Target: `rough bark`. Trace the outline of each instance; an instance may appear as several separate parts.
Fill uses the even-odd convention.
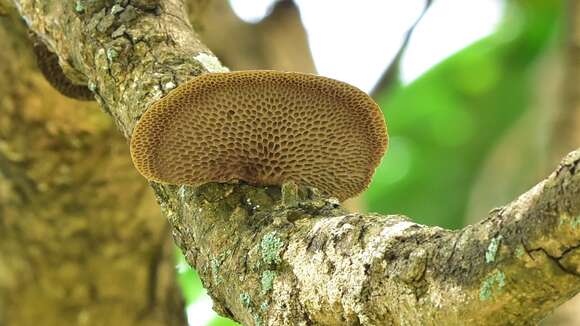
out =
[[[214,301],[218,312],[249,325],[352,324],[374,325],[429,324],[518,324],[536,321],[580,290],[580,248],[580,195],[580,149],[568,156],[551,176],[507,206],[493,211],[486,220],[456,232],[415,224],[403,216],[348,214],[335,199],[326,197],[313,190],[287,184],[281,187],[255,187],[243,184],[209,184],[196,188],[151,184],[161,207],[170,223],[174,239],[189,261],[199,272]],[[198,41],[187,20],[183,4],[177,0],[152,2],[124,1],[121,15],[113,9],[113,2],[97,1],[71,3],[56,1],[44,6],[37,0],[16,0],[20,11],[34,31],[42,35],[62,59],[91,83],[100,103],[127,137],[147,106],[179,83],[202,73],[224,70],[215,57]]]
[[[147,187],[147,183],[135,172],[128,156],[127,143],[95,103],[90,104],[67,99],[56,92],[45,80],[36,67],[31,45],[22,21],[0,16],[0,38],[3,44],[0,58],[0,325],[186,325],[181,294],[175,283],[173,248],[169,239],[168,227]]]

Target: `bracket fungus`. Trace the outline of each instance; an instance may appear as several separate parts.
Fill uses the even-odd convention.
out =
[[[168,95],[151,105],[136,125],[131,141],[131,156],[138,171],[148,179],[157,182],[184,185],[198,185],[210,182],[225,182],[240,180],[256,185],[280,185],[287,181],[314,187],[341,200],[352,197],[365,190],[386,149],[388,140],[383,116],[377,104],[365,93],[351,85],[328,78],[309,74],[273,71],[240,71],[206,74],[195,78],[171,91]]]

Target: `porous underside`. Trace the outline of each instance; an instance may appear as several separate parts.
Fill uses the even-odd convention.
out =
[[[347,84],[315,75],[269,71],[244,71],[240,72],[206,74],[178,87],[148,109],[135,128],[131,144],[132,158],[138,170],[148,179],[164,183],[194,185],[210,182],[225,182],[237,179],[260,185],[279,185],[288,180],[315,187],[342,200],[354,196],[366,188],[386,148],[387,140],[385,123],[379,108],[365,93]]]

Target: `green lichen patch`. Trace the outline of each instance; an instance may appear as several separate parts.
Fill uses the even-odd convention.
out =
[[[107,57],[109,61],[110,62],[114,61],[118,56],[118,52],[113,48],[108,48],[106,52]]]
[[[261,281],[262,291],[263,295],[264,294],[268,293],[273,287],[273,282],[276,276],[276,272],[268,270],[267,270],[262,273]]]
[[[515,253],[516,257],[518,258],[522,258],[524,256],[525,252],[526,252],[524,247],[521,245],[520,245],[516,248]]]
[[[210,265],[212,276],[213,282],[217,285],[221,284],[224,280],[222,276],[220,275],[219,275],[222,263],[229,256],[231,256],[231,250],[227,250],[227,251],[223,253],[218,256],[211,259],[210,261]]]
[[[270,304],[266,301],[265,301],[261,303],[260,307],[261,311],[266,311],[268,309],[269,305]]]
[[[243,291],[240,295],[240,300],[242,304],[245,308],[249,308],[251,304],[251,298],[249,294],[244,292]]]
[[[253,316],[254,318],[254,322],[256,326],[259,326],[263,325],[262,319],[261,318],[258,314],[254,314]]]
[[[221,263],[217,258],[213,258],[212,260],[211,258],[210,264],[212,275],[212,276],[214,283],[219,284],[223,282],[223,279],[219,274]]]
[[[505,275],[501,270],[497,270],[486,278],[483,282],[480,288],[479,295],[480,300],[483,301],[489,300],[493,297],[494,293],[500,292],[506,284]]]
[[[580,225],[580,214],[579,216],[575,216],[577,217],[571,219],[570,225],[575,229],[579,227]]]
[[[280,263],[282,259],[280,255],[282,249],[284,245],[284,243],[278,236],[276,231],[272,231],[264,236],[260,244],[262,260],[267,264],[276,265]]]
[[[500,234],[499,236],[495,237],[491,240],[489,245],[485,254],[485,257],[486,263],[490,263],[494,262],[500,245],[503,238]]]
[[[77,0],[75,6],[75,11],[79,13],[80,13],[84,12],[86,8],[84,2],[80,0]]]

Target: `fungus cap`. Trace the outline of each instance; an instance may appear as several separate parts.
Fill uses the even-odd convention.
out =
[[[314,187],[341,200],[352,197],[365,190],[386,149],[387,137],[385,122],[379,107],[367,94],[348,84],[328,78],[309,74],[273,71],[240,71],[234,72],[205,74],[177,87],[166,96],[149,107],[135,127],[131,141],[131,156],[138,171],[148,179],[163,183],[187,185],[198,185],[209,182],[224,182],[239,180],[258,185],[280,185],[287,180]]]

